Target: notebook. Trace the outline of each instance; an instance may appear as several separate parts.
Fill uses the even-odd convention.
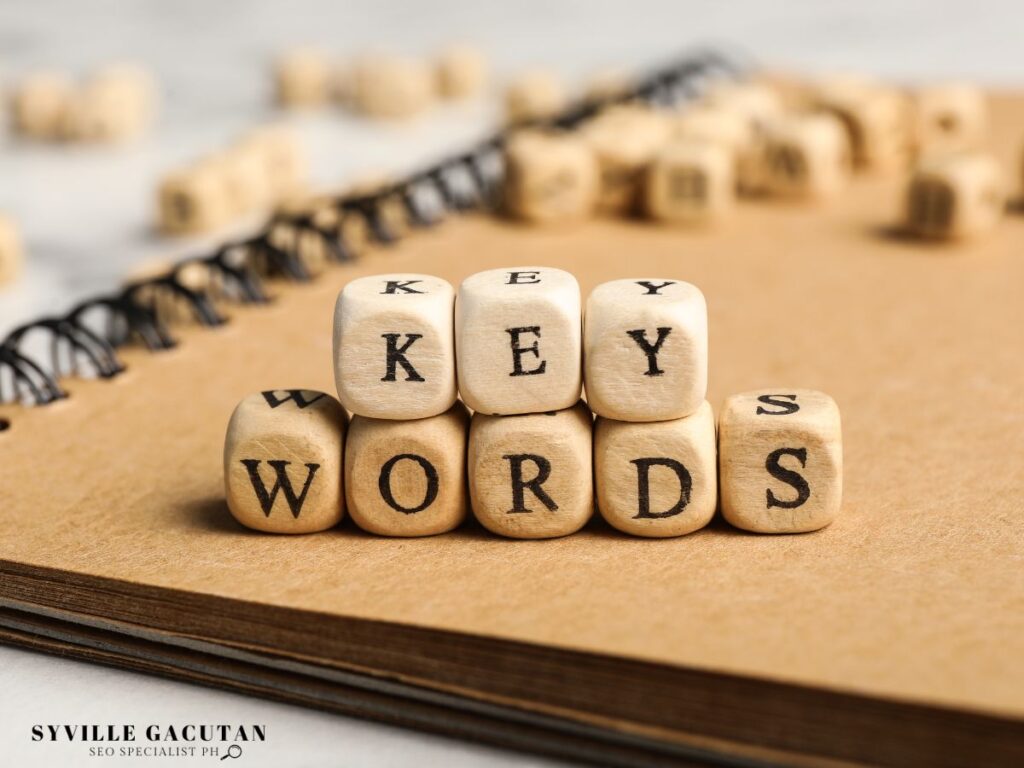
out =
[[[523,749],[616,764],[1020,764],[1024,757],[1024,358],[1022,217],[1014,211],[990,238],[960,246],[924,247],[892,234],[901,179],[860,176],[841,198],[823,208],[764,201],[742,205],[727,227],[706,231],[673,230],[638,221],[597,220],[572,229],[529,229],[478,213],[459,216],[327,270],[313,282],[271,281],[272,302],[230,306],[223,325],[175,327],[175,345],[154,354],[131,344],[118,351],[123,373],[93,380],[64,379],[68,398],[30,410],[4,406],[9,425],[0,435],[0,641]],[[474,271],[518,264],[548,265],[573,271],[585,293],[604,280],[640,275],[674,277],[698,284],[708,299],[711,341],[709,402],[717,409],[728,393],[781,384],[821,389],[836,397],[844,417],[845,501],[838,521],[818,533],[777,537],[741,533],[720,522],[677,540],[642,540],[619,534],[596,518],[578,534],[546,542],[501,540],[471,522],[448,535],[392,540],[360,533],[349,521],[326,533],[285,538],[246,531],[231,519],[223,498],[221,453],[227,418],[241,396],[270,388],[332,389],[330,310],[345,281],[378,272],[424,271],[456,283]],[[1015,168],[1024,96],[994,94],[994,142],[1005,168]]]

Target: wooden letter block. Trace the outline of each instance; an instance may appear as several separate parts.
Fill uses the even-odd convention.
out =
[[[285,128],[267,126],[255,130],[240,139],[235,148],[258,157],[263,166],[263,172],[272,199],[282,201],[304,190],[308,180],[308,162],[302,146],[294,134]]]
[[[594,466],[598,510],[611,526],[626,533],[646,537],[667,537],[683,535],[704,527],[713,517],[717,502],[717,476],[715,423],[711,406],[704,401],[696,412],[684,418],[650,423],[635,423],[597,418],[594,437]]]
[[[661,222],[675,224],[707,224],[724,218],[732,210],[735,196],[735,159],[728,149],[721,145],[694,141],[676,141],[657,154],[647,171],[645,193],[646,210],[651,218]]]
[[[757,193],[763,191],[765,183],[763,153],[760,149],[760,132],[751,119],[741,112],[721,107],[702,105],[688,108],[675,119],[673,139],[716,143],[722,146],[729,152],[734,164],[734,176],[738,191],[745,193]]]
[[[587,299],[584,327],[584,364],[585,386],[589,406],[599,416],[624,421],[646,422],[682,418],[699,409],[706,398],[708,370],[708,324],[705,298],[697,287],[682,281],[650,278],[616,280],[598,285]]]
[[[870,81],[848,77],[828,79],[819,85],[812,99],[817,108],[838,118],[846,130],[855,166],[868,170],[878,171],[897,170],[904,168],[908,162],[911,145],[910,115],[909,104],[905,96],[895,89],[885,87]]]
[[[361,278],[349,282],[340,293],[336,305],[334,328],[335,380],[341,402],[349,410],[358,415],[382,419],[419,419],[439,415],[451,408],[457,398],[453,325],[454,289],[441,278],[417,274],[388,274]]]
[[[783,112],[783,103],[775,89],[765,83],[751,82],[721,82],[712,86],[705,96],[704,103],[711,107],[730,111],[742,116],[755,126],[762,125],[779,117]]]
[[[506,172],[505,200],[510,214],[526,222],[545,225],[579,221],[592,214],[598,190],[597,168],[593,155],[587,147],[575,137],[531,132],[522,132],[514,135],[507,143],[505,152]]]
[[[39,73],[27,77],[14,89],[11,99],[11,113],[14,129],[22,136],[33,139],[52,140],[59,139],[63,115],[72,99],[73,89],[71,83],[61,75],[53,73]]]
[[[840,509],[842,493],[842,443],[839,408],[828,395],[810,390],[782,389],[751,392],[729,397],[722,410],[719,423],[719,482],[723,515],[732,525],[745,530],[767,533],[794,533],[818,530],[831,523]]]
[[[961,154],[936,157],[922,163],[911,179],[906,194],[906,225],[909,231],[923,237],[936,238],[963,238],[978,235],[992,229],[1002,217],[1005,207],[1005,195],[1000,167],[993,157],[977,154]]]
[[[505,95],[506,120],[511,123],[526,122],[550,117],[558,113],[567,104],[567,97],[563,85],[552,73],[541,71],[531,71],[523,74],[507,85]]]
[[[309,49],[298,49],[285,54],[276,62],[275,76],[276,99],[279,106],[287,108],[304,108],[321,106],[327,103],[331,97],[332,75],[332,66],[328,57],[321,52]]]
[[[124,64],[105,68],[88,79],[68,103],[61,120],[61,138],[75,141],[116,142],[131,140],[146,132],[155,117],[157,102],[157,89],[151,74],[139,67]]]
[[[20,235],[14,221],[0,213],[0,286],[12,282],[18,278],[22,269],[23,255]]]
[[[354,78],[354,104],[357,110],[372,118],[391,119],[408,119],[420,114],[433,104],[436,94],[435,72],[424,62],[416,59],[385,55],[370,55],[357,62]]]
[[[765,149],[765,167],[769,191],[779,195],[800,198],[816,199],[832,197],[847,185],[852,169],[852,160],[848,137],[840,121],[833,116],[821,114],[809,116],[795,116],[774,121],[768,126]]]
[[[581,402],[570,408],[556,412],[514,416],[488,416],[477,412],[472,418],[469,441],[468,466],[471,504],[476,517],[489,531],[513,538],[536,539],[563,536],[579,530],[593,514],[592,465],[592,422],[590,412]]]
[[[228,424],[224,454],[224,468],[227,504],[232,514],[242,525],[265,532],[298,534],[322,531],[335,525],[343,518],[342,457],[346,415],[339,403],[330,395],[310,390],[272,390],[249,396],[238,404]]]
[[[345,452],[345,484],[348,512],[359,527],[371,533],[389,536],[424,536],[447,532],[458,526],[465,518],[468,507],[465,471],[469,417],[464,405],[458,403],[441,415],[413,421],[393,421],[354,416],[349,426]]]
[[[570,273],[557,269],[538,267],[516,267],[481,272],[467,278],[460,286],[455,312],[458,385],[464,402],[477,413],[503,415],[555,411],[573,406],[580,398],[582,382],[581,365],[581,304],[579,284]]]
[[[163,179],[158,189],[159,223],[161,230],[168,234],[190,234],[207,232],[223,225],[230,216],[229,202],[225,193],[223,178],[216,168],[208,164],[198,164],[190,168],[170,174]]]
[[[983,93],[976,87],[962,83],[945,83],[922,88],[916,94],[916,140],[919,153],[923,155],[938,153],[979,149],[986,139],[989,124],[987,104]]]
[[[267,176],[267,167],[263,159],[255,150],[241,146],[232,146],[209,157],[201,164],[210,166],[211,172],[219,176],[223,189],[223,196],[229,216],[243,216],[269,205],[272,199],[271,183]]]
[[[439,54],[436,64],[438,91],[443,98],[457,100],[469,98],[480,94],[486,85],[488,74],[487,59],[480,50],[466,45],[458,45],[447,48]]]

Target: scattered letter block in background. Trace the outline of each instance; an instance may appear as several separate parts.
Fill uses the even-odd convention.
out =
[[[474,414],[471,422],[468,465],[471,503],[475,515],[482,525],[492,532],[513,538],[536,539],[568,535],[580,529],[593,513],[592,464],[592,423],[590,411],[581,402],[568,409],[555,412],[503,417]]]
[[[694,141],[676,141],[657,154],[647,171],[645,193],[646,208],[649,215],[660,222],[676,224],[706,224],[722,219],[732,210],[735,192],[735,155],[723,145]]]
[[[621,531],[643,537],[667,537],[683,535],[704,527],[713,518],[717,500],[717,476],[715,423],[711,407],[705,400],[695,413],[684,418],[650,423],[635,423],[597,418],[594,437],[594,465],[598,509],[609,524]]]
[[[596,202],[598,187],[597,167],[592,154],[578,138],[572,136],[523,131],[514,135],[507,143],[505,157],[507,172],[505,190],[505,201],[510,214],[526,222],[537,224],[551,224],[579,221],[591,215]]]
[[[399,120],[411,118],[420,114],[433,104],[437,93],[434,71],[425,62],[418,59],[380,54],[366,56],[356,64],[353,83],[353,100],[356,108],[368,117]]]
[[[458,387],[464,401],[472,409],[483,414],[518,414],[560,410],[574,405],[580,397],[582,384],[581,357],[582,353],[580,288],[574,276],[562,270],[540,267],[514,267],[486,271],[471,275],[460,285],[455,314]]]
[[[772,121],[767,128],[764,161],[768,189],[771,193],[788,197],[811,199],[822,199],[832,197],[846,186],[852,171],[852,159],[848,136],[840,120],[830,114],[791,116]]]
[[[479,49],[465,45],[455,45],[444,50],[438,55],[436,66],[438,92],[443,98],[457,100],[469,98],[480,94],[486,85],[488,76],[488,65],[486,57]]]
[[[565,107],[567,96],[563,85],[552,73],[538,70],[525,72],[506,86],[505,99],[506,119],[511,123],[525,122],[551,117]]]
[[[297,49],[281,57],[276,63],[275,74],[276,96],[279,105],[288,108],[305,108],[322,106],[329,101],[331,94],[332,66],[328,57],[319,51],[308,49]]]
[[[708,348],[707,310],[705,299],[699,288],[683,281],[649,278],[610,281],[597,286],[588,297],[584,327],[585,387],[590,408],[600,416],[623,421],[657,421],[687,416],[701,407],[707,392]]]
[[[334,327],[335,378],[340,400],[347,409],[358,415],[384,419],[418,419],[439,415],[452,407],[457,398],[453,320],[454,290],[450,284],[440,278],[416,274],[393,274],[359,278],[348,283],[340,293],[336,305]]]
[[[910,105],[906,96],[894,88],[859,78],[845,77],[830,79],[822,82],[813,97],[815,107],[840,119],[848,135],[854,164],[859,168],[876,171],[904,170],[909,160],[912,142]]]
[[[368,532],[390,536],[427,536],[452,530],[462,522],[468,509],[465,469],[469,416],[464,406],[457,402],[452,408],[438,416],[412,421],[393,421],[354,416],[350,424],[345,452],[345,484],[348,511],[355,523]]]
[[[263,532],[300,534],[327,530],[343,518],[342,461],[346,415],[338,402],[326,393],[308,390],[272,390],[248,396],[239,403],[229,420],[224,451],[224,471],[227,503],[232,515],[243,525]]]
[[[1000,167],[993,157],[979,154],[952,154],[937,156],[921,163],[910,180],[906,195],[906,227],[911,233],[930,238],[964,238],[974,236],[992,229],[1003,215],[1006,202]]]
[[[836,403],[827,395],[812,390],[779,389],[753,392],[731,396],[725,402],[719,420],[719,479],[722,512],[728,523],[745,530],[766,533],[794,533],[818,530],[831,523],[840,508],[842,492],[842,449],[840,414]]]
[[[977,87],[964,83],[946,83],[933,85],[922,88],[916,93],[915,106],[915,137],[919,155],[926,157],[930,154],[979,149],[984,143],[989,130],[988,109],[984,94]]]
[[[229,218],[229,202],[220,173],[211,163],[194,166],[165,176],[158,189],[158,213],[160,230],[167,234],[177,235],[207,232],[223,225]]]
[[[13,281],[20,275],[22,268],[23,256],[21,240],[16,223],[11,219],[0,213],[0,286]]]
[[[24,78],[12,94],[10,110],[14,128],[20,135],[33,139],[52,140],[58,138],[61,128],[62,117],[72,98],[73,85],[61,75],[53,73],[39,73]]]

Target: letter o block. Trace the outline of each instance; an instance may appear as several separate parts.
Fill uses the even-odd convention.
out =
[[[450,284],[440,278],[417,274],[387,274],[360,278],[349,282],[340,293],[336,305],[334,328],[335,379],[340,400],[348,410],[361,416],[384,419],[421,419],[444,413],[455,403],[457,397],[453,327],[454,290]]]
[[[685,418],[649,423],[636,423],[597,418],[594,439],[594,467],[599,511],[609,524],[623,532],[644,537],[668,537],[684,535],[706,526],[714,514],[717,502],[716,439],[714,416],[710,405],[705,401],[695,413]]]
[[[708,350],[707,309],[704,296],[698,288],[686,282],[655,278],[615,280],[600,285],[588,296],[584,326],[584,367],[585,385],[589,406],[599,416],[624,421],[656,421],[681,418],[695,412],[704,401],[707,391]]]
[[[486,271],[471,275],[460,286],[455,312],[458,385],[464,402],[475,411],[485,414],[506,415],[553,411],[571,407],[580,399],[582,384],[581,357],[582,353],[580,288],[573,274],[557,269],[538,267],[514,267]]]
[[[781,389],[751,392],[732,396],[725,403],[719,419],[719,479],[722,512],[728,523],[745,530],[766,533],[794,533],[818,530],[832,522],[840,509],[842,493],[842,447],[840,413],[835,401],[826,394],[810,390]]]
[[[271,390],[245,397],[236,407],[228,424],[224,453],[224,473],[228,508],[237,521],[247,527],[264,532],[298,534],[322,531],[335,525],[343,518],[342,459],[346,416],[338,401],[325,393],[308,390]]]
[[[481,524],[492,532],[512,538],[537,539],[568,535],[580,529],[593,514],[592,467],[592,422],[590,412],[582,402],[558,412],[503,417],[474,414],[471,422],[468,457],[470,496],[474,514]]]
[[[905,224],[909,231],[926,238],[965,238],[981,234],[992,229],[1002,217],[1005,207],[1005,195],[1000,166],[993,157],[979,154],[958,154],[939,157],[921,164],[912,177],[906,192]]]
[[[458,403],[439,416],[413,421],[391,421],[355,416],[349,426],[345,454],[345,484],[348,511],[355,523],[365,531],[386,536],[427,536],[452,530],[464,520],[468,506],[465,475],[465,461],[469,417],[464,406]]]

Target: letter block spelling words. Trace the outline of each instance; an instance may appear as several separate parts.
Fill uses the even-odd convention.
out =
[[[635,423],[597,418],[594,439],[594,467],[599,511],[609,524],[621,531],[643,537],[668,537],[686,534],[704,527],[714,516],[717,499],[716,441],[714,416],[710,405],[705,400],[696,412],[686,418],[648,423]]]
[[[274,533],[312,533],[332,527],[342,519],[344,510],[341,474],[346,414],[340,404],[330,395],[312,390],[272,390],[248,396],[239,403],[229,420],[224,451],[224,470],[227,504],[238,523],[254,529]]]
[[[572,275],[562,270],[539,267],[517,267],[480,272],[467,278],[460,286],[455,314],[458,385],[463,399],[470,408],[481,413],[506,415],[552,411],[572,407],[580,397],[582,383],[581,303],[579,285]]]
[[[698,288],[686,282],[659,278],[617,280],[598,285],[588,297],[584,329],[584,372],[588,404],[598,416],[624,421],[655,421],[680,418],[696,411],[704,401],[707,390],[708,346],[707,309],[704,296]]]
[[[810,390],[780,389],[758,391],[731,396],[725,402],[719,419],[719,474],[722,512],[728,522],[741,529],[765,533],[794,533],[818,530],[832,522],[840,507],[842,492],[842,455],[840,414],[837,405],[828,395]]]
[[[471,422],[468,457],[468,467],[471,503],[475,515],[482,525],[492,532],[513,538],[536,539],[563,536],[575,532],[587,522],[593,511],[592,468],[592,419],[589,411],[581,401],[571,408],[555,412],[504,417],[475,414]]]
[[[453,316],[454,291],[450,284],[440,278],[414,274],[396,274],[359,278],[348,283],[337,298],[334,326],[335,379],[340,401],[347,409],[361,416],[386,419],[420,419],[438,415],[448,410],[457,401]]]
[[[390,536],[424,536],[446,532],[458,526],[465,518],[468,507],[465,472],[466,447],[469,419],[467,411],[461,403],[457,403],[442,415],[414,421],[384,420],[355,416],[349,426],[345,457],[345,484],[349,513],[357,525],[368,532]]]

